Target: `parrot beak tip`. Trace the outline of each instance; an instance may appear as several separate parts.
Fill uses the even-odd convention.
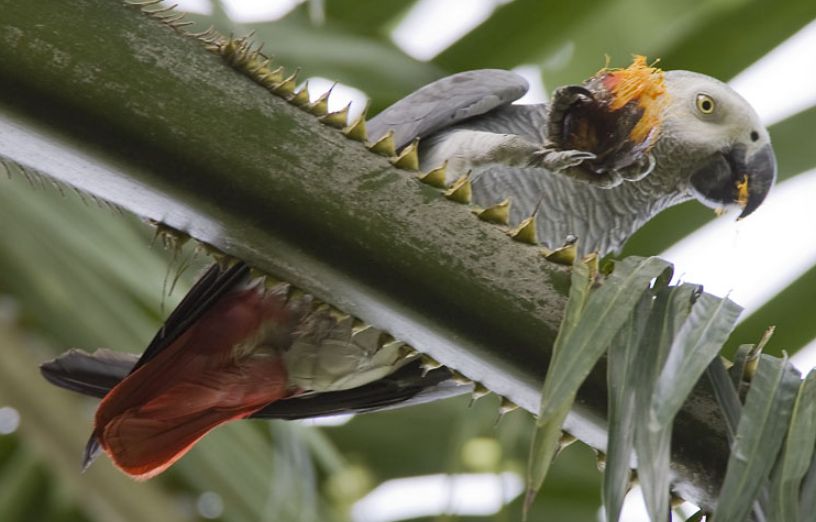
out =
[[[757,151],[750,159],[747,163],[747,173],[746,178],[747,198],[744,205],[741,205],[743,209],[737,219],[742,220],[755,211],[763,202],[767,196],[776,179],[777,173],[777,165],[773,149],[769,143]]]
[[[713,155],[706,163],[691,176],[690,181],[693,192],[702,203],[713,208],[738,206],[742,209],[737,220],[743,219],[753,213],[764,201],[776,179],[776,163],[774,153],[770,144],[766,144],[746,158],[746,147],[738,145],[727,151]]]

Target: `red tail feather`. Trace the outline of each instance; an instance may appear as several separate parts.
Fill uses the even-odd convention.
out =
[[[102,401],[96,415],[95,432],[102,448],[122,470],[139,478],[148,478],[160,473],[186,453],[207,432],[225,422],[246,417],[267,405],[288,395],[286,370],[279,354],[271,347],[252,346],[263,322],[268,320],[286,324],[290,319],[282,301],[273,296],[263,296],[254,289],[227,294],[184,333],[149,361],[114,387]],[[242,343],[250,348],[237,351],[235,346]]]

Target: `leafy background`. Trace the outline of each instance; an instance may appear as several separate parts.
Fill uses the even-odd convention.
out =
[[[208,517],[228,521],[281,520],[348,520],[352,504],[386,479],[437,473],[522,471],[532,429],[527,414],[510,413],[496,426],[497,399],[488,396],[469,407],[467,397],[401,411],[361,416],[342,426],[321,428],[287,422],[243,422],[217,429],[170,472],[149,483],[133,483],[102,459],[83,475],[78,474],[80,452],[91,423],[94,402],[53,389],[38,377],[36,364],[70,347],[105,347],[140,352],[205,261],[191,246],[175,254],[153,243],[151,230],[139,221],[76,195],[41,184],[9,169],[9,179],[0,180],[0,409],[0,449],[0,520],[195,520]],[[539,64],[547,87],[580,81],[603,65],[604,54],[621,60],[633,52],[660,57],[667,68],[689,68],[728,80],[816,18],[816,3],[810,1],[730,0],[703,1],[589,0],[556,3],[531,0],[502,1],[484,22],[427,63],[410,57],[391,41],[390,33],[415,3],[408,0],[327,0],[302,4],[280,20],[251,24],[256,36],[282,66],[302,68],[302,77],[326,77],[365,90],[374,112],[429,81],[452,72],[481,67],[511,68],[523,64]],[[531,513],[531,520],[597,520],[600,480],[592,451],[578,443],[560,455]],[[735,343],[756,339],[768,324],[778,325],[769,353],[795,352],[816,337],[816,322],[809,319],[816,292],[816,265],[745,320],[734,334]],[[816,167],[811,135],[816,127],[816,108],[808,109],[770,127],[778,157],[781,182]],[[663,213],[629,242],[626,254],[657,254],[714,217],[711,212],[692,201]],[[230,20],[220,3],[213,2],[212,16],[194,15],[199,22],[238,34],[250,30]],[[796,251],[795,245],[774,245],[770,237],[767,245],[757,245],[757,255],[785,256]],[[519,520],[521,500],[517,499],[490,520]],[[181,265],[189,264],[171,295],[166,290]],[[12,411],[21,415],[16,430]],[[456,518],[439,514],[437,521]]]

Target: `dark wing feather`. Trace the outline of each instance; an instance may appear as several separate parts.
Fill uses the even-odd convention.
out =
[[[239,262],[227,268],[223,268],[216,264],[212,265],[203,276],[199,278],[191,289],[168,317],[163,326],[156,334],[130,372],[135,370],[151,359],[171,343],[198,319],[219,298],[245,279],[249,273],[249,268],[244,262]]]
[[[104,397],[112,387],[117,384],[132,371],[139,357],[135,354],[114,351],[106,349],[100,349],[91,354],[81,350],[72,349],[54,359],[44,362],[40,367],[41,372],[45,379],[55,385],[75,392],[100,398]]]
[[[378,140],[390,130],[394,131],[395,144],[398,149],[408,144],[416,137],[422,138],[445,128],[512,102],[524,95],[528,89],[528,84],[522,77],[510,71],[495,69],[484,69],[459,73],[443,78],[425,86],[395,103],[367,122],[369,141],[373,142]]]
[[[282,400],[271,404],[251,416],[255,418],[272,418],[292,420],[349,413],[362,413],[400,408],[460,395],[472,391],[472,385],[459,384],[451,380],[452,375],[451,371],[443,367],[425,373],[418,360],[404,366],[395,372],[381,379],[353,389],[322,393]]]
[[[315,394],[297,398],[285,399],[271,404],[252,416],[258,418],[298,419],[349,413],[357,413],[408,406],[463,394],[472,390],[472,386],[458,384],[451,379],[452,375],[448,369],[440,368],[424,373],[418,360],[404,366],[392,374],[382,379],[353,389]],[[137,360],[137,355],[99,349],[92,354],[79,350],[71,350],[52,360],[42,364],[41,371],[45,378],[51,383],[78,393],[101,398],[131,371]]]

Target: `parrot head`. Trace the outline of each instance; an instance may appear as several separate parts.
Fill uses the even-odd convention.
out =
[[[768,133],[754,110],[747,101],[727,85],[706,75],[685,71],[666,71],[665,78],[668,100],[661,123],[661,136],[655,147],[655,154],[658,164],[682,162],[686,165],[662,165],[677,172],[690,173],[689,177],[682,181],[693,196],[707,206],[717,209],[736,206],[742,209],[739,218],[747,217],[763,202],[776,178],[776,161]]]
[[[663,71],[647,63],[644,56],[635,56],[633,63],[625,69],[603,69],[581,85],[567,86],[556,91],[551,107],[548,132],[551,140],[558,148],[591,152],[595,157],[577,166],[571,174],[609,188],[616,186],[609,173],[618,173],[620,180],[637,181],[651,175],[666,194],[683,194],[676,202],[693,196],[705,205],[719,210],[733,206],[741,208],[740,219],[748,216],[763,202],[776,178],[776,162],[768,133],[750,104],[726,84],[706,75],[685,71]]]

